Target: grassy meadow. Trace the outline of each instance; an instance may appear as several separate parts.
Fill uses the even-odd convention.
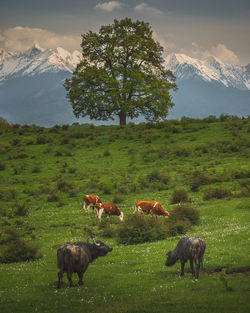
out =
[[[125,127],[115,126],[67,125],[50,128],[0,124],[0,235],[0,311],[4,313],[24,313],[119,312],[123,313],[150,312],[186,312],[237,313],[250,312],[250,200],[250,119],[223,115],[219,118],[209,117],[201,120],[185,118],[158,123],[129,124]],[[82,215],[82,198],[84,194],[97,194],[105,202],[115,202],[124,214],[126,220],[134,210],[136,200],[158,200],[170,214],[179,204],[173,202],[173,193],[180,189],[189,196],[183,203],[199,211],[200,220],[198,224],[179,229],[178,235],[170,234],[163,239],[134,245],[123,245],[118,243],[117,232],[121,224],[117,217],[98,223],[93,213]],[[78,275],[73,274],[74,287],[69,289],[66,274],[61,290],[56,289],[57,276],[56,253],[59,244],[84,240],[91,235],[113,247],[112,252],[90,264],[84,276],[84,286],[77,287]],[[203,238],[207,245],[204,260],[204,267],[198,280],[193,279],[187,262],[185,276],[180,279],[180,262],[171,267],[165,267],[165,254],[176,246],[179,239],[184,236],[198,236]],[[15,259],[21,257],[26,247],[32,247],[30,254],[36,257],[33,261],[10,262],[13,252]],[[145,216],[149,220],[155,217]],[[162,221],[162,216],[156,219]]]

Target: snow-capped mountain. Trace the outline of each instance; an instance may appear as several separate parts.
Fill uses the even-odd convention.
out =
[[[75,51],[72,53],[69,52],[60,47],[55,50],[49,49],[45,50],[41,48],[37,45],[28,50],[22,53],[14,54],[8,54],[4,52],[5,51],[0,52],[0,84],[4,82],[6,79],[10,79],[17,78],[21,76],[33,76],[38,75],[44,73],[57,73],[63,71],[72,73],[72,72],[76,66],[80,61],[81,57],[81,53],[79,51]]]
[[[61,48],[44,50],[37,45],[22,53],[11,53],[0,51],[0,116],[13,123],[26,124],[35,124],[48,127],[58,124],[70,124],[74,122],[86,123],[91,121],[87,118],[76,119],[73,114],[71,106],[67,99],[64,84],[65,78],[70,77],[74,69],[81,59],[81,54],[78,50],[71,53]],[[184,116],[197,117],[201,118],[210,115],[219,115],[223,113],[243,116],[250,115],[250,64],[246,66],[234,66],[226,64],[213,57],[202,60],[195,59],[183,54],[170,54],[165,61],[165,66],[175,74],[177,78],[178,91],[171,93],[175,104],[174,108],[169,111],[169,118],[180,118]]]
[[[211,56],[203,60],[192,58],[184,54],[173,54],[168,55],[165,61],[165,66],[173,72],[179,80],[183,80],[193,78],[198,78],[203,80],[207,82],[217,82],[222,84],[227,87],[231,87],[236,88],[243,90],[250,90],[250,64],[246,66],[231,65],[223,63],[222,61],[215,57]]]

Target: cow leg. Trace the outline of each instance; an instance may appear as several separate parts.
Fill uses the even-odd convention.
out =
[[[85,214],[86,210],[86,203],[87,202],[83,201],[83,214]]]
[[[184,276],[184,271],[185,261],[181,261],[181,271],[180,276]]]
[[[83,272],[78,272],[80,273],[77,273],[79,278],[79,283],[78,281],[79,286],[82,285],[83,285]]]
[[[136,208],[138,209],[137,210],[138,214],[142,214],[143,212],[142,208],[140,206]]]
[[[58,281],[57,288],[60,289],[61,287],[61,282],[63,278],[63,272],[59,270],[58,273]]]
[[[72,272],[68,271],[67,273],[67,277],[69,282],[70,287],[73,287],[72,276]]]
[[[190,265],[191,271],[193,276],[195,276],[195,274],[193,264],[193,260],[191,257],[190,261]]]
[[[138,208],[136,206],[135,209],[133,213],[133,214],[138,213]]]
[[[195,262],[196,268],[195,277],[197,280],[199,276],[200,264],[200,260],[197,260],[195,257]]]
[[[98,217],[99,213],[97,209],[95,207],[95,211],[94,211],[96,215],[96,221],[98,221]]]
[[[100,209],[98,215],[98,219],[101,220],[102,213],[104,212],[104,209]]]

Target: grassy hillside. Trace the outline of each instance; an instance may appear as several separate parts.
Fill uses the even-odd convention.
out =
[[[0,310],[5,313],[18,312],[61,312],[211,312],[215,313],[230,312],[249,312],[250,270],[249,226],[250,166],[250,119],[242,119],[222,115],[220,119],[211,117],[201,120],[184,118],[180,121],[168,121],[157,124],[148,123],[123,127],[115,126],[58,126],[48,129],[34,126],[0,125],[0,175],[0,212],[1,220],[0,259],[5,262],[8,254],[15,250],[18,259],[26,246],[18,250],[21,243],[33,248],[31,252],[37,259],[33,261],[0,264]],[[93,213],[84,216],[82,212],[82,198],[84,194],[98,194],[104,203],[114,201],[124,213],[126,219],[134,210],[135,200],[157,200],[171,213],[177,204],[172,203],[172,193],[184,188],[191,200],[186,204],[198,210],[200,215],[200,223],[191,227],[185,235],[169,236],[162,240],[135,245],[119,245],[115,235],[120,223],[116,216],[111,222],[98,224]],[[90,234],[112,246],[113,251],[90,265],[84,277],[84,286],[69,288],[66,276],[61,290],[56,289],[57,274],[56,261],[56,251],[59,244],[86,239]],[[184,278],[179,278],[180,264],[169,267],[165,267],[165,253],[174,248],[180,238],[186,236],[201,236],[206,241],[207,247],[204,259],[204,268],[198,281],[192,278],[187,264]],[[77,274],[72,278],[77,284]]]

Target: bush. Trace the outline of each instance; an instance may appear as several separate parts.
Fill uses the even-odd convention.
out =
[[[109,157],[111,155],[109,151],[109,150],[106,149],[103,154],[104,157]]]
[[[40,173],[41,171],[40,165],[39,164],[35,164],[37,165],[33,165],[35,166],[33,167],[31,172],[34,173]]]
[[[232,194],[231,190],[225,189],[221,187],[217,187],[219,188],[210,189],[206,189],[203,194],[203,200],[207,200],[212,199],[214,198],[219,199],[227,198],[232,196]]]
[[[129,215],[126,220],[121,227],[117,230],[118,238],[118,243],[127,245],[136,244],[140,244],[145,242],[149,242],[159,240],[165,238],[167,233],[167,229],[166,225],[159,219],[143,216],[145,215]]]
[[[9,189],[5,190],[1,190],[0,193],[0,200],[10,201],[14,199],[17,199],[18,194],[16,190],[14,189]]]
[[[6,164],[2,162],[0,164],[0,170],[5,170],[6,168]]]
[[[182,235],[184,234],[190,229],[191,225],[189,221],[187,220],[177,220],[177,221],[170,223],[169,221],[168,226],[168,236],[173,236]]]
[[[37,247],[33,247],[27,244],[24,240],[20,239],[20,235],[18,234],[16,230],[10,227],[6,229],[3,235],[4,239],[5,240],[1,240],[1,243],[4,244],[0,258],[0,262],[3,263],[21,262],[34,260],[42,257],[42,255],[38,252],[38,248]]]
[[[48,195],[47,196],[47,201],[50,202],[56,202],[61,200],[60,196],[57,192],[53,192]]]
[[[37,136],[36,143],[39,144],[46,144],[48,142],[47,138],[44,134],[40,134]]]
[[[199,187],[202,185],[208,184],[210,180],[210,178],[206,176],[205,175],[204,173],[198,170],[192,173],[189,179],[189,183],[191,188],[191,191],[195,192],[198,191]]]
[[[117,230],[111,226],[111,224],[110,219],[104,218],[106,219],[102,219],[99,225],[99,229],[101,229],[101,235],[106,238],[116,237],[117,233]]]
[[[171,203],[174,204],[182,202],[190,202],[190,199],[185,189],[177,189],[173,191],[171,198]]]
[[[124,200],[123,196],[119,194],[115,194],[117,195],[114,195],[112,202],[115,203],[122,203]]]
[[[14,214],[16,216],[27,216],[28,214],[28,209],[25,203],[21,204],[16,204]]]
[[[168,225],[171,226],[171,224],[174,224],[180,221],[188,222],[192,225],[196,225],[199,223],[200,219],[199,211],[189,206],[181,205],[177,206],[170,212],[167,222]]]
[[[147,173],[146,180],[145,179],[142,181],[146,181],[151,190],[163,190],[168,189],[170,181],[170,178],[167,176],[163,174],[162,174],[157,170],[153,170],[153,171],[148,174]]]
[[[19,151],[16,156],[16,159],[21,159],[29,157],[28,156],[28,154],[22,151]]]

